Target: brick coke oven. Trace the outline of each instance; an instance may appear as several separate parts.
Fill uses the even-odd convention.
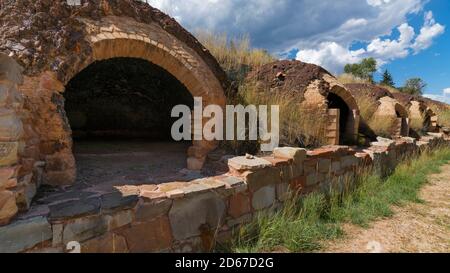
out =
[[[154,75],[162,75],[159,79],[165,91],[180,90],[173,94],[146,96],[150,101],[155,97],[165,101],[182,96],[202,97],[204,106],[211,104],[225,106],[226,76],[214,58],[195,38],[170,17],[142,2],[131,0],[98,0],[82,1],[80,6],[68,5],[67,0],[17,0],[0,2],[0,76],[0,223],[5,224],[19,210],[27,209],[40,184],[56,186],[73,184],[76,178],[76,164],[73,153],[72,124],[80,119],[80,112],[73,106],[86,106],[86,100],[92,99],[89,92],[101,92],[107,89],[102,86],[94,90],[80,84],[96,81],[81,74],[87,69],[95,70],[101,75],[102,67],[109,67],[111,81],[118,78],[113,69],[121,65],[130,76],[134,70],[128,68],[148,66],[138,72],[152,71]],[[209,151],[217,147],[215,142],[195,141],[188,150],[187,165],[188,169],[200,169]],[[129,129],[124,127],[112,128],[106,127],[101,130],[100,135],[110,132],[121,134]],[[79,133],[99,133],[86,125],[75,129]],[[93,124],[92,116],[81,116],[82,123]],[[114,119],[107,120],[108,116],[97,124],[115,124]],[[116,95],[113,91],[108,100],[98,101],[92,104],[97,105],[111,101],[111,96]],[[145,128],[155,133],[159,126]],[[153,102],[152,106],[155,110],[160,102]],[[76,97],[78,92],[84,92],[84,96]],[[96,110],[99,115],[104,111],[100,108]],[[133,108],[132,99],[128,109]],[[64,103],[71,100],[70,107]],[[125,94],[125,98],[130,98],[131,94]],[[180,102],[173,100],[172,105]],[[134,122],[140,122],[138,117]],[[70,89],[70,94],[65,92]]]

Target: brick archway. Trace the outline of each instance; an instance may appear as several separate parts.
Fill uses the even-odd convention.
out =
[[[404,106],[397,102],[396,104],[395,102],[395,108],[396,112],[400,115],[400,117],[404,118],[408,118],[409,117],[408,112]]]
[[[430,132],[437,132],[439,127],[438,121],[438,117],[436,114],[431,108],[427,107],[425,111],[424,112],[424,127]]]
[[[398,129],[396,133],[397,136],[409,136],[409,117],[408,112],[404,106],[397,102],[396,102],[394,107],[397,115],[397,127]]]
[[[82,18],[78,18],[85,27],[87,34],[84,40],[89,44],[90,52],[84,59],[76,59],[72,56],[58,56],[57,59],[72,60],[73,66],[61,66],[54,71],[46,71],[36,76],[25,77],[24,84],[19,87],[28,99],[31,105],[41,118],[34,118],[33,126],[37,128],[40,140],[40,152],[46,164],[43,176],[44,184],[57,185],[71,184],[75,179],[76,169],[72,148],[71,130],[64,109],[64,99],[62,95],[66,84],[81,71],[94,62],[119,57],[137,58],[146,60],[160,67],[172,75],[182,83],[194,97],[201,97],[203,101],[203,107],[213,104],[224,107],[226,98],[222,83],[206,61],[192,48],[185,43],[166,31],[158,23],[144,24],[127,17],[107,16],[98,21]],[[217,147],[216,141],[193,141],[193,145],[188,151],[187,167],[195,171],[201,169],[209,152]]]
[[[343,100],[345,101],[347,105],[351,110],[356,111],[359,116],[359,108],[357,104],[356,100],[350,92],[344,88],[340,86],[336,85],[330,91],[330,93],[333,93],[338,96]]]
[[[358,136],[360,116],[360,111],[355,99],[351,93],[343,87],[339,85],[335,85],[330,89],[329,93],[333,94],[341,99],[345,103],[348,108],[349,112],[346,117],[340,117],[340,113],[334,109],[329,109],[329,116],[330,120],[327,135],[329,139],[329,143],[334,145],[343,143],[342,139],[348,142],[355,142]],[[345,128],[338,128],[337,121],[345,119]],[[338,133],[339,129],[345,134],[341,137]]]

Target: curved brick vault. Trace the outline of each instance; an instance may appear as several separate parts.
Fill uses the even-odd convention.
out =
[[[0,17],[0,50],[24,68],[23,81],[17,85],[24,108],[16,112],[19,119],[15,116],[7,117],[11,120],[0,120],[0,126],[5,126],[13,122],[23,124],[23,134],[18,161],[19,171],[13,175],[19,183],[19,207],[25,209],[29,207],[31,198],[40,184],[65,185],[73,183],[75,179],[75,161],[72,152],[71,130],[65,113],[63,92],[67,83],[82,70],[96,61],[119,57],[127,57],[144,59],[162,68],[179,80],[195,97],[202,97],[204,108],[209,104],[225,105],[225,90],[228,86],[226,75],[212,56],[195,38],[171,18],[141,1],[127,0],[103,0],[83,1],[81,6],[69,6],[65,0],[49,1],[40,0],[36,1],[18,0],[0,4]],[[216,142],[194,141],[192,146],[188,151],[188,168],[200,170],[209,151],[216,147]],[[5,110],[13,105],[0,105],[2,116]],[[9,65],[2,56],[0,67]],[[11,138],[0,141],[18,141]]]
[[[361,103],[370,103],[376,107],[374,115],[385,119],[391,119],[394,124],[391,133],[391,137],[408,136],[409,134],[409,115],[408,111],[394,96],[390,91],[385,88],[373,84],[361,83],[344,84],[348,91]]]
[[[299,61],[282,60],[264,65],[251,72],[247,78],[248,83],[255,83],[258,91],[272,93],[281,94],[297,101],[300,105],[317,109],[325,115],[328,115],[328,123],[326,135],[328,139],[328,143],[333,145],[340,144],[344,138],[350,142],[356,141],[359,127],[360,111],[355,99],[351,93],[333,76],[327,71],[319,66]],[[328,100],[329,94],[333,94],[338,97],[345,103],[349,113],[346,118],[346,126],[340,130],[344,133],[344,137],[340,135],[340,131],[339,124],[340,114],[338,109],[329,109]]]
[[[399,101],[402,106],[407,109],[408,113],[412,123],[414,123],[413,129],[418,130],[422,130],[432,132],[437,132],[439,127],[438,120],[438,116],[434,112],[427,104],[424,98],[403,93],[394,93],[393,96]]]

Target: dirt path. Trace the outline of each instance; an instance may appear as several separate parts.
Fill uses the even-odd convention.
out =
[[[424,201],[423,204],[411,203],[403,207],[394,207],[394,217],[377,221],[371,224],[370,228],[366,229],[349,224],[344,226],[346,236],[342,239],[330,242],[326,244],[324,252],[353,253],[365,253],[392,252],[396,253],[413,252],[428,253],[443,252],[450,253],[450,165],[447,165],[442,168],[442,173],[430,176],[429,183],[424,186],[420,194],[420,198]]]

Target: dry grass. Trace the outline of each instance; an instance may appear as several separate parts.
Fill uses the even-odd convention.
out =
[[[371,119],[376,111],[378,106],[374,101],[374,100],[368,97],[369,96],[364,96],[360,95],[362,96],[356,96],[355,98],[357,101],[358,107],[359,105],[360,114],[363,120],[367,122]]]
[[[450,127],[450,106],[446,107],[447,108],[436,106],[438,105],[431,104],[429,106],[438,117],[438,124],[444,127]]]
[[[201,43],[209,50],[229,76],[230,80],[235,82],[238,87],[238,95],[228,97],[228,104],[235,105],[279,105],[280,109],[280,144],[307,147],[317,147],[322,145],[326,142],[324,131],[326,124],[325,115],[316,108],[307,109],[306,107],[300,107],[300,102],[294,98],[281,95],[277,95],[269,94],[269,90],[257,90],[255,83],[245,82],[245,78],[250,70],[271,62],[275,61],[275,58],[266,51],[261,49],[255,49],[251,47],[250,40],[247,35],[237,38],[231,38],[224,34],[216,34],[204,31],[197,31],[196,36]],[[221,144],[226,148],[232,149],[236,154],[249,153],[257,153],[259,149],[259,142],[255,141],[225,141]]]
[[[356,96],[355,98],[360,109],[360,112],[362,119],[376,135],[389,138],[392,137],[395,132],[396,128],[396,118],[383,116],[382,117],[375,115],[378,107],[377,103],[371,98],[367,96],[362,95],[360,96]]]
[[[438,116],[438,123],[443,126],[446,127],[450,127],[450,109],[446,109],[448,110],[438,110],[435,112]]]
[[[226,33],[218,34],[206,31],[197,31],[196,34],[197,39],[206,47],[217,60],[221,66],[227,73],[231,80],[241,82],[245,77],[252,67],[257,67],[274,61],[276,59],[265,50],[261,49],[255,49],[251,47],[250,39],[248,35],[236,38],[229,38]]]
[[[379,85],[379,86],[388,90],[389,92],[394,93],[399,93],[402,92],[398,89],[397,88],[385,85]]]
[[[239,91],[240,102],[246,105],[250,104],[259,105],[278,105],[280,108],[280,145],[291,145],[305,147],[318,147],[326,144],[325,130],[327,122],[326,113],[317,107],[309,107],[302,104],[292,96],[280,94],[272,94],[267,90],[261,90],[253,83],[247,83],[242,85]]]
[[[347,73],[343,73],[337,77],[340,83],[341,82],[343,84],[348,84],[357,83],[368,84],[372,83],[368,80],[359,78],[353,75]]]
[[[421,118],[410,118],[410,128],[413,130],[418,133],[422,131],[424,126],[423,121]]]
[[[400,206],[409,204],[413,202],[420,203],[419,191],[426,182],[428,175],[439,172],[440,166],[447,164],[450,159],[450,149],[444,146],[432,151],[425,151],[418,156],[412,156],[399,165],[391,175],[385,178],[374,172],[367,171],[359,173],[354,178],[348,180],[353,184],[340,191],[330,189],[324,193],[318,193],[307,195],[299,199],[294,195],[286,201],[282,209],[257,215],[250,223],[239,228],[234,234],[233,239],[229,244],[218,246],[226,252],[249,253],[256,253],[277,251],[290,252],[308,252],[320,250],[328,240],[342,237],[344,224],[352,224],[367,228],[369,224],[381,218],[392,217],[394,213],[393,206]],[[445,215],[445,211],[439,214]],[[410,233],[406,235],[416,235]],[[395,227],[394,231],[399,227]]]
[[[396,130],[397,121],[396,117],[382,116],[374,115],[368,122],[368,126],[379,136],[387,138],[391,138],[394,134]]]
[[[364,253],[370,251],[368,247],[369,242],[378,242],[382,248],[377,250],[378,252],[397,253],[448,253],[450,250],[450,197],[450,165],[445,165],[442,173],[433,175],[429,177],[429,181],[421,191],[419,197],[425,202],[417,202],[409,203],[403,206],[397,206],[393,207],[394,216],[390,218],[379,219],[375,222],[367,229],[351,224],[344,224],[343,227],[346,237],[335,240],[326,243],[323,252],[342,253]]]

